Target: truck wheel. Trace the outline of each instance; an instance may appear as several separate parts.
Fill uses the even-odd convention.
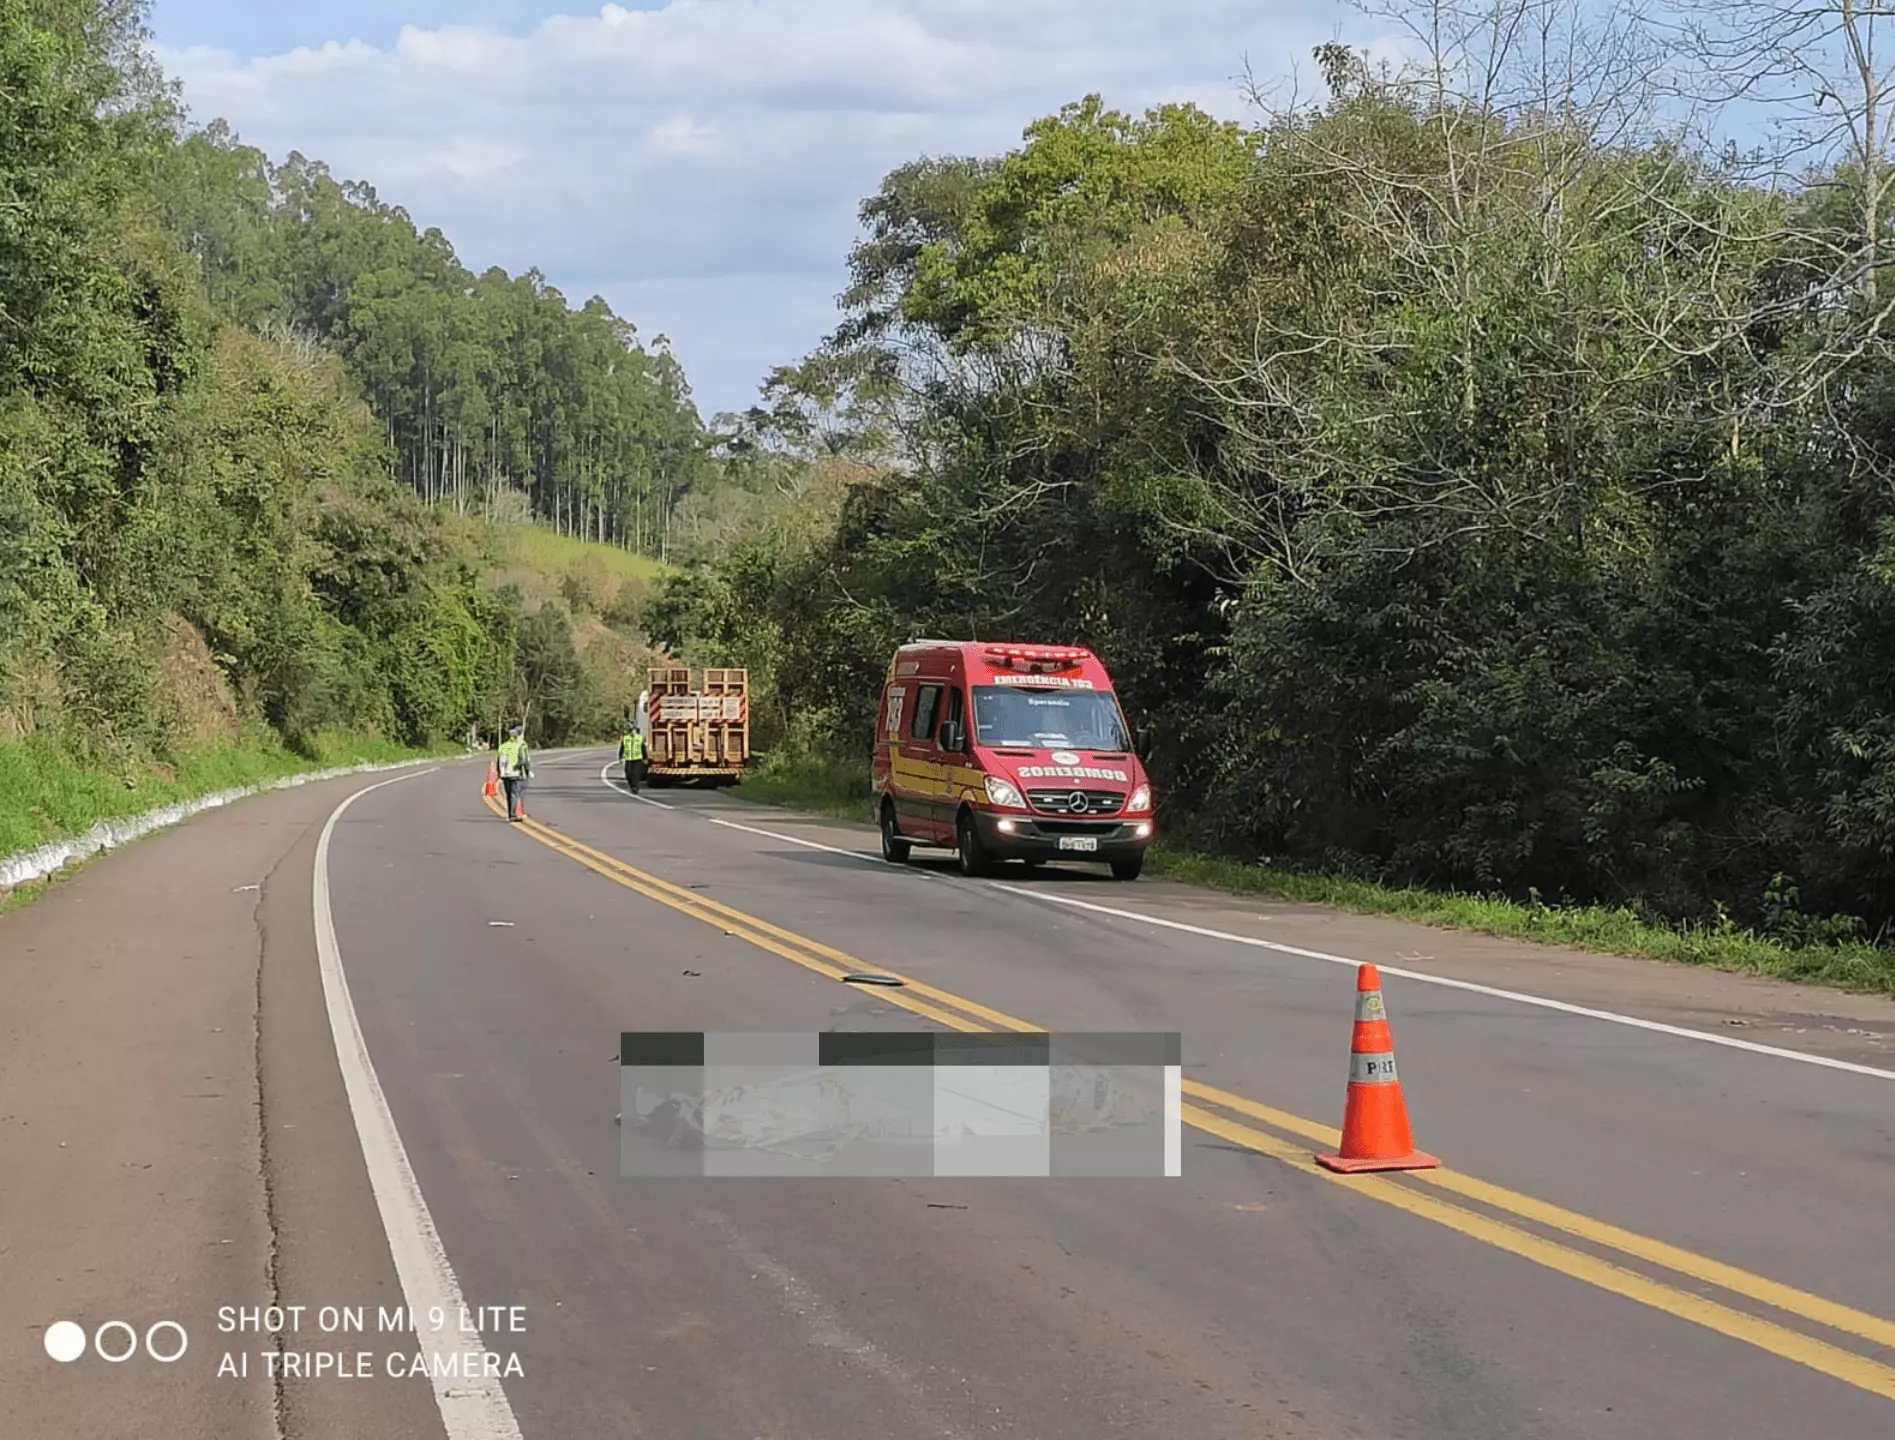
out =
[[[885,802],[881,808],[880,827],[883,859],[892,864],[902,864],[908,861],[911,851],[911,843],[900,836],[896,824],[893,804]]]
[[[1110,862],[1111,873],[1115,879],[1122,881],[1136,880],[1142,872],[1145,857],[1141,854],[1131,858]]]
[[[957,828],[957,846],[959,858],[959,867],[963,875],[971,877],[980,877],[988,874],[991,863],[970,816],[963,814]]]

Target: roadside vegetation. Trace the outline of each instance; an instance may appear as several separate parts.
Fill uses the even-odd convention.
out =
[[[1649,29],[1635,12],[1548,0],[1397,2],[1375,10],[1406,58],[1389,68],[1334,44],[1315,53],[1322,85],[1297,97],[1260,94],[1251,121],[1226,123],[1184,104],[1127,115],[1090,96],[1034,123],[1006,154],[914,160],[865,200],[838,327],[826,345],[771,377],[742,437],[779,498],[654,602],[654,636],[685,654],[753,667],[783,755],[749,788],[786,798],[806,778],[825,807],[856,784],[819,757],[863,755],[889,653],[916,635],[1087,643],[1103,654],[1146,733],[1173,873],[1581,944],[1887,988],[1895,914],[1895,305],[1889,137],[1873,116],[1895,72],[1848,61],[1861,19],[1847,7],[1689,6],[1691,24]]]
[[[819,758],[779,749],[765,756],[730,793],[738,799],[799,810],[862,824],[873,823],[873,797],[869,768],[864,764],[839,758]]]
[[[1498,893],[1460,893],[1239,860],[1162,840],[1153,847],[1145,874],[1203,887],[1590,952],[1689,964],[1862,992],[1895,995],[1895,950],[1861,941],[1801,913],[1794,890],[1781,882],[1758,927],[1741,924],[1725,911],[1703,921],[1671,921],[1634,906],[1546,903],[1536,894],[1522,900]],[[779,750],[731,793],[737,798],[867,825],[871,823],[872,795],[867,765],[835,759],[795,758]]]
[[[31,849],[56,838],[81,834],[102,821],[125,819],[171,804],[230,789],[254,786],[312,771],[423,758],[428,753],[388,742],[338,736],[313,737],[308,753],[290,750],[259,737],[251,744],[196,751],[175,764],[139,765],[118,773],[82,765],[41,739],[0,746],[0,857]]]
[[[642,619],[669,552],[698,538],[725,475],[675,360],[596,299],[575,308],[537,273],[467,272],[443,236],[300,154],[274,165],[216,123],[194,127],[147,53],[141,0],[37,0],[0,8],[0,702],[0,854],[176,799],[300,770],[461,747],[524,717],[541,746],[602,737],[616,730],[649,647]]]

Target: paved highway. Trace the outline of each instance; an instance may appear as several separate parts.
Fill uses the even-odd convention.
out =
[[[545,757],[518,827],[483,805],[476,764],[321,783],[207,814],[101,861],[0,922],[0,1408],[7,1436],[653,1437],[657,1440],[1182,1437],[1762,1440],[1895,1435],[1895,1005],[1713,973],[1592,957],[1057,867],[967,882],[942,859],[884,866],[870,831],[687,791],[625,796],[592,751]],[[1181,1180],[628,1180],[618,1177],[618,1031],[934,1028],[1181,1031],[1187,1123]],[[1415,1176],[1337,1178],[1312,1165],[1340,1121],[1357,962],[1380,964],[1416,1140],[1447,1165]],[[423,1342],[375,1327],[380,1307],[467,1308],[469,1339],[510,1373],[434,1380],[405,1372]],[[46,1327],[64,1319],[106,1339],[189,1337],[183,1359],[49,1360]],[[270,1304],[306,1308],[280,1335],[219,1328]],[[836,980],[852,967],[899,973],[908,987],[867,991]],[[271,1375],[279,1351],[336,1373]]]

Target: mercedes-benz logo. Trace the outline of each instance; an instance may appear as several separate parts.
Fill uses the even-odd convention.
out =
[[[1074,792],[1069,796],[1068,805],[1069,811],[1073,813],[1081,813],[1087,810],[1088,803],[1086,795],[1082,792]]]

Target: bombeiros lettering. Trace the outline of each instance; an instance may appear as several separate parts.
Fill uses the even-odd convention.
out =
[[[1022,779],[1050,778],[1063,779],[1094,779],[1129,783],[1129,774],[1125,770],[1086,766],[1022,766],[1017,773]]]

